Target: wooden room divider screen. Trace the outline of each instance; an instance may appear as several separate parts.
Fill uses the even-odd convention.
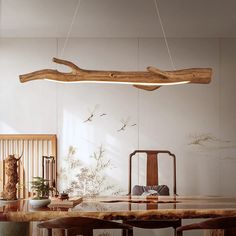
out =
[[[34,176],[38,176],[43,177],[50,180],[50,185],[56,187],[57,175],[57,140],[56,135],[46,134],[26,134],[22,135],[14,134],[5,134],[0,136],[0,192],[2,191],[6,182],[5,171],[5,166],[4,159],[9,155],[15,154],[17,159],[23,152],[23,155],[20,160],[20,164],[18,166],[19,179],[18,188],[18,198],[26,198],[30,196],[30,182]]]

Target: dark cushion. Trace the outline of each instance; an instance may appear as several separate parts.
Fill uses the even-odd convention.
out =
[[[132,195],[161,195],[166,196],[170,195],[168,186],[166,185],[161,185],[145,186],[135,185],[132,190]]]

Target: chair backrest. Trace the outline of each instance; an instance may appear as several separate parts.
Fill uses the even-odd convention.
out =
[[[138,153],[145,153],[147,156],[146,167],[147,165],[146,174],[146,184],[147,186],[158,185],[159,183],[158,172],[159,174],[158,167],[158,155],[161,154],[170,154],[167,156],[173,159],[173,193],[174,195],[177,194],[176,189],[176,158],[174,154],[167,150],[136,150],[130,154],[129,159],[129,171],[128,194],[131,195],[132,183],[132,160],[136,155]]]
[[[221,217],[215,218],[198,223],[191,224],[182,226],[182,227],[177,228],[177,231],[180,232],[189,230],[206,229],[229,229],[236,228],[236,216],[231,216],[233,217]]]

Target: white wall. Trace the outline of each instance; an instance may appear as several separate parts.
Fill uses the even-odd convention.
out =
[[[78,158],[86,165],[90,165],[90,155],[103,145],[106,158],[110,159],[114,168],[106,170],[106,177],[127,192],[128,156],[134,149],[168,149],[177,155],[177,190],[180,195],[236,195],[236,191],[234,181],[236,177],[235,171],[236,163],[236,119],[235,94],[236,82],[234,77],[236,68],[236,39],[169,39],[170,48],[177,68],[200,67],[212,67],[214,72],[213,81],[208,85],[188,85],[165,87],[152,92],[137,90],[131,86],[119,85],[71,84],[57,84],[46,81],[36,81],[23,84],[19,83],[18,75],[45,68],[55,68],[64,69],[51,62],[51,58],[60,54],[63,43],[63,39],[2,39],[0,45],[0,133],[57,133],[59,140],[59,169],[63,164],[70,145],[74,146],[77,150],[74,159]],[[63,58],[71,60],[83,68],[105,70],[144,70],[146,66],[152,65],[164,69],[171,69],[163,40],[155,38],[149,39],[87,39],[70,39]],[[129,118],[127,131],[116,131],[123,125],[119,120]],[[96,105],[95,116],[92,122],[84,122]],[[102,112],[108,114],[101,117]]]

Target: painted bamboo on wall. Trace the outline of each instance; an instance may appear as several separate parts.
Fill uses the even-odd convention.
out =
[[[34,176],[42,176],[42,156],[54,156],[56,163],[57,149],[57,144],[56,135],[28,135],[0,135],[0,191],[1,193],[6,183],[5,168],[5,160],[8,155],[13,154],[17,156],[23,154],[18,166],[19,184],[18,182],[17,198],[25,198],[29,196],[30,190],[30,182]],[[46,177],[52,177],[52,172],[54,173],[54,177],[56,183],[56,165],[49,167],[50,165],[45,169],[50,169],[50,172],[46,173]]]

